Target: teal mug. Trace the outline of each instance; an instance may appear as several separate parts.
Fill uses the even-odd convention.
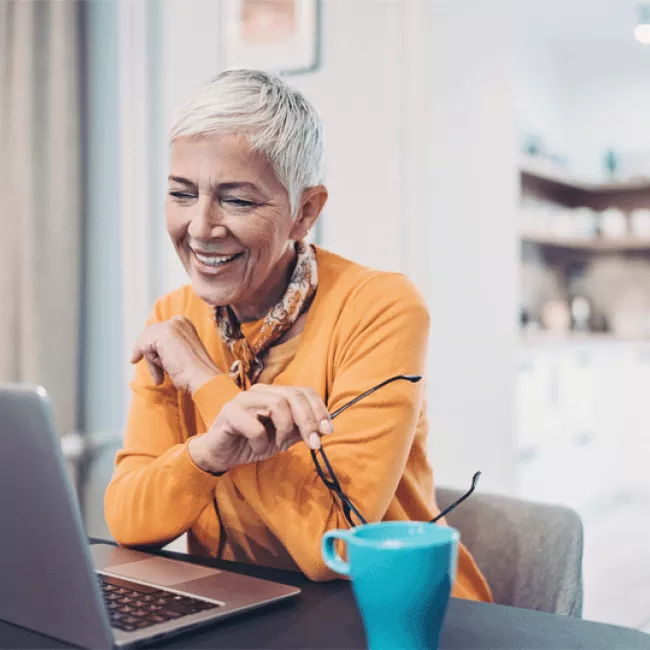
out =
[[[328,567],[339,574],[350,577],[354,593],[364,625],[369,648],[373,650],[436,650],[455,575],[460,535],[456,529],[425,522],[396,521],[362,525],[349,530],[331,530],[322,537],[322,555]],[[343,541],[347,548],[347,562],[340,557],[335,548],[337,540]]]

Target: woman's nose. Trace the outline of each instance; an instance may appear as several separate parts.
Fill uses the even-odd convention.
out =
[[[190,236],[197,239],[211,239],[224,236],[227,232],[222,220],[222,216],[220,206],[216,202],[206,197],[200,200],[197,204],[188,229]]]

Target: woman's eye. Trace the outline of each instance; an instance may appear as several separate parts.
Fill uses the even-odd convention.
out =
[[[242,199],[231,198],[223,199],[223,202],[229,205],[234,207],[245,208],[250,208],[255,206],[256,204],[250,201]]]
[[[177,199],[184,200],[188,200],[195,199],[196,195],[186,192],[175,191],[171,191],[170,190],[169,195]]]

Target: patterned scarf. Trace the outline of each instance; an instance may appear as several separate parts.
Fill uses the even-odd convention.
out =
[[[280,337],[292,327],[310,302],[316,290],[318,281],[316,256],[314,247],[301,241],[296,244],[297,258],[296,265],[282,299],[270,310],[266,316],[255,324],[247,339],[242,332],[240,324],[232,309],[227,306],[215,307],[215,318],[219,334],[235,360],[230,369],[229,375],[240,388],[247,389],[257,381],[263,369],[262,356]]]

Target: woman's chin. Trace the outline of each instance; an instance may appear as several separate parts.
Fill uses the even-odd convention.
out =
[[[205,302],[212,306],[218,306],[236,304],[241,292],[241,286],[242,282],[240,277],[222,277],[231,275],[230,273],[215,273],[205,272],[205,269],[199,268],[197,264],[190,263],[188,270],[192,286],[196,294]],[[234,275],[240,275],[236,273]]]
[[[193,273],[191,275],[192,287],[197,295],[205,302],[212,307],[236,304],[239,292],[228,286],[218,286],[222,284],[214,281],[211,282],[202,276]]]

